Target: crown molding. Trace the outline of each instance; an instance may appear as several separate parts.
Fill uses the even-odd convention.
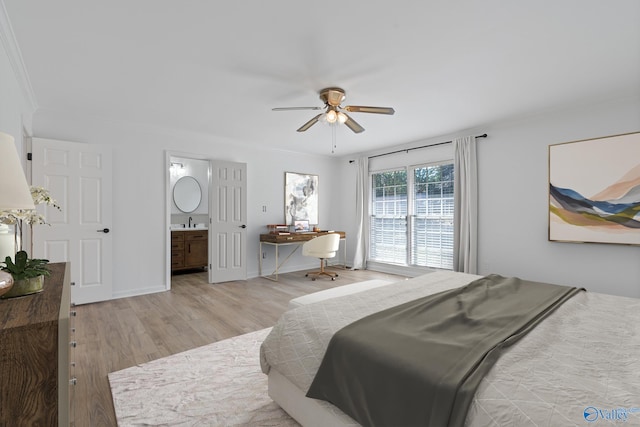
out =
[[[38,107],[35,95],[18,45],[6,10],[4,2],[0,0],[0,40],[5,49],[9,61],[14,72],[15,77],[30,109],[33,113]]]

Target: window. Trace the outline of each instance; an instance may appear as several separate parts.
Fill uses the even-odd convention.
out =
[[[453,247],[454,179],[452,162],[399,169],[372,174],[372,192],[370,260],[386,263],[449,269],[453,269]]]
[[[377,261],[406,265],[407,261],[407,178],[406,170],[396,170],[372,175],[372,205],[370,249],[370,259]]]
[[[453,164],[443,164],[445,165],[426,166],[413,169],[413,206],[411,220],[411,237],[410,264],[413,265],[449,269],[453,268],[453,244],[454,186]]]

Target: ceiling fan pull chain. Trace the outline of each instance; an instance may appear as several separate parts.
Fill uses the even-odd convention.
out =
[[[332,146],[331,153],[333,154],[335,153],[336,145],[336,123],[332,123],[330,124],[332,131]]]

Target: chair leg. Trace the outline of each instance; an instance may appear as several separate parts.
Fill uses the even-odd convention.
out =
[[[336,276],[337,278],[339,274],[326,271],[324,267],[325,265],[325,259],[320,259],[320,270],[318,271],[310,272],[304,275],[307,277],[311,275],[314,276],[323,276],[323,275],[327,276],[331,278],[331,280],[335,280]],[[316,279],[316,277],[312,277],[312,281]]]

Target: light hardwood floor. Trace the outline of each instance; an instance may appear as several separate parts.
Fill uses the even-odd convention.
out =
[[[77,384],[74,388],[73,410],[76,427],[117,426],[108,379],[109,373],[231,337],[273,326],[285,309],[290,299],[321,290],[356,282],[373,279],[400,280],[404,277],[365,270],[356,271],[336,269],[340,277],[334,281],[324,277],[314,281],[304,277],[305,271],[281,274],[278,283],[262,278],[212,285],[207,283],[207,273],[173,275],[171,291],[80,306],[76,307],[76,339],[78,343],[75,352]]]

